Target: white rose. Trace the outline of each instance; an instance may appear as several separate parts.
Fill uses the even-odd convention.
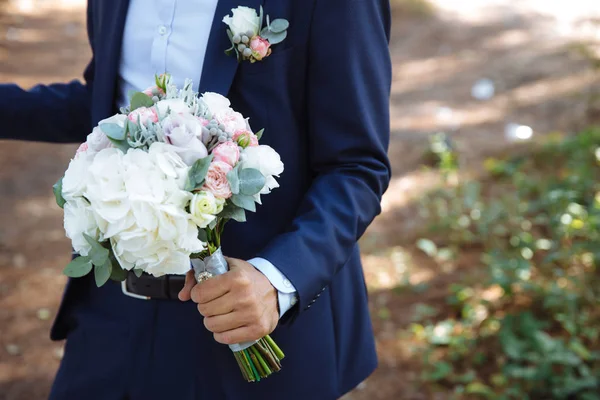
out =
[[[182,159],[188,166],[192,166],[197,160],[204,158],[209,154],[201,140],[202,136],[202,123],[195,117],[189,114],[182,114],[180,115],[172,115],[168,117],[162,122],[164,136],[166,142],[174,146],[176,151]]]
[[[160,101],[155,104],[156,109],[158,110],[159,118],[163,118],[168,115],[173,114],[190,113],[190,109],[188,105],[181,99],[169,99]]]
[[[62,181],[62,195],[65,200],[72,200],[82,196],[86,190],[88,181],[89,169],[94,156],[86,151],[77,153],[75,158],[71,160]]]
[[[256,10],[248,7],[240,6],[232,10],[233,17],[228,15],[223,18],[223,22],[228,25],[234,35],[245,35],[252,31],[252,36],[258,35],[260,20]]]
[[[231,104],[229,98],[225,97],[220,94],[211,92],[205,92],[201,97],[201,99],[211,113],[215,113],[224,111],[230,108]]]
[[[113,147],[112,143],[106,135],[101,129],[100,127],[95,127],[91,133],[87,137],[86,143],[87,143],[89,152],[96,153],[104,149]]]
[[[64,208],[64,227],[66,232],[66,236],[71,239],[73,249],[82,256],[87,256],[92,247],[83,236],[84,233],[98,241],[100,238],[100,234],[94,213],[89,203],[84,198],[76,198],[65,203]]]
[[[253,168],[258,170],[265,176],[266,182],[259,194],[266,194],[270,193],[272,189],[279,187],[279,185],[273,177],[278,177],[284,170],[284,165],[281,161],[280,155],[273,149],[269,146],[265,145],[259,145],[261,146],[247,147],[242,154],[242,168]]]
[[[226,200],[220,198],[216,198],[211,192],[203,191],[193,195],[190,204],[190,212],[192,220],[201,228],[206,228],[216,217],[223,209]]]

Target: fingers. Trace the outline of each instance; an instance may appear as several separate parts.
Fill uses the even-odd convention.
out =
[[[230,290],[231,284],[229,276],[228,278],[228,273],[222,275],[216,276],[198,284],[192,288],[191,297],[194,302],[198,304],[203,304],[208,303],[227,294]]]
[[[214,338],[217,342],[228,345],[252,341],[258,340],[270,333],[257,328],[259,326],[244,326],[239,328],[219,333],[214,333]]]
[[[194,287],[196,283],[194,276],[194,270],[189,270],[185,277],[185,284],[182,290],[179,292],[178,297],[181,301],[185,302],[190,300],[191,298],[191,292]]]
[[[214,333],[221,333],[237,329],[246,326],[250,322],[247,316],[242,313],[238,312],[234,312],[223,315],[220,315],[209,317],[204,318],[204,324],[206,328],[210,331]]]
[[[227,314],[232,312],[236,309],[235,305],[236,303],[234,294],[228,293],[219,298],[207,303],[198,304],[198,310],[202,316],[206,317],[210,317],[214,316]]]

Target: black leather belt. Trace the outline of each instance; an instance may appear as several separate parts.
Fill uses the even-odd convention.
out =
[[[129,273],[127,279],[121,283],[123,293],[127,296],[145,300],[155,299],[158,300],[177,300],[179,292],[183,289],[185,282],[185,276],[173,275],[167,275],[160,277],[156,277],[143,273],[139,278],[133,273]]]

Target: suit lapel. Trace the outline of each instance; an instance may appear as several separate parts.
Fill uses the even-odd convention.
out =
[[[98,41],[95,53],[95,61],[97,64],[104,64],[102,68],[98,68],[98,81],[94,86],[94,90],[99,92],[99,99],[101,99],[98,112],[99,118],[105,118],[114,113],[115,100],[115,96],[124,30],[129,3],[129,0],[114,0],[110,1],[103,1],[98,7],[102,7],[98,25],[101,30],[100,37],[102,41]]]
[[[224,51],[232,46],[226,33],[227,27],[222,21],[226,15],[231,15],[231,10],[239,6],[245,6],[256,9],[257,13],[264,0],[219,0],[213,20],[202,72],[200,83],[199,92],[215,92],[224,95],[228,94],[238,66],[235,56],[227,56]]]

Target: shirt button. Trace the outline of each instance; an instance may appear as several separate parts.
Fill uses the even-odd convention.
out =
[[[297,302],[297,298],[295,297],[293,297],[290,302],[290,303],[293,307]]]
[[[283,282],[284,286],[288,287],[286,288],[291,288],[292,286],[291,282],[287,279],[286,278]]]
[[[159,27],[158,32],[161,36],[163,36],[168,33],[168,28],[164,25]]]

